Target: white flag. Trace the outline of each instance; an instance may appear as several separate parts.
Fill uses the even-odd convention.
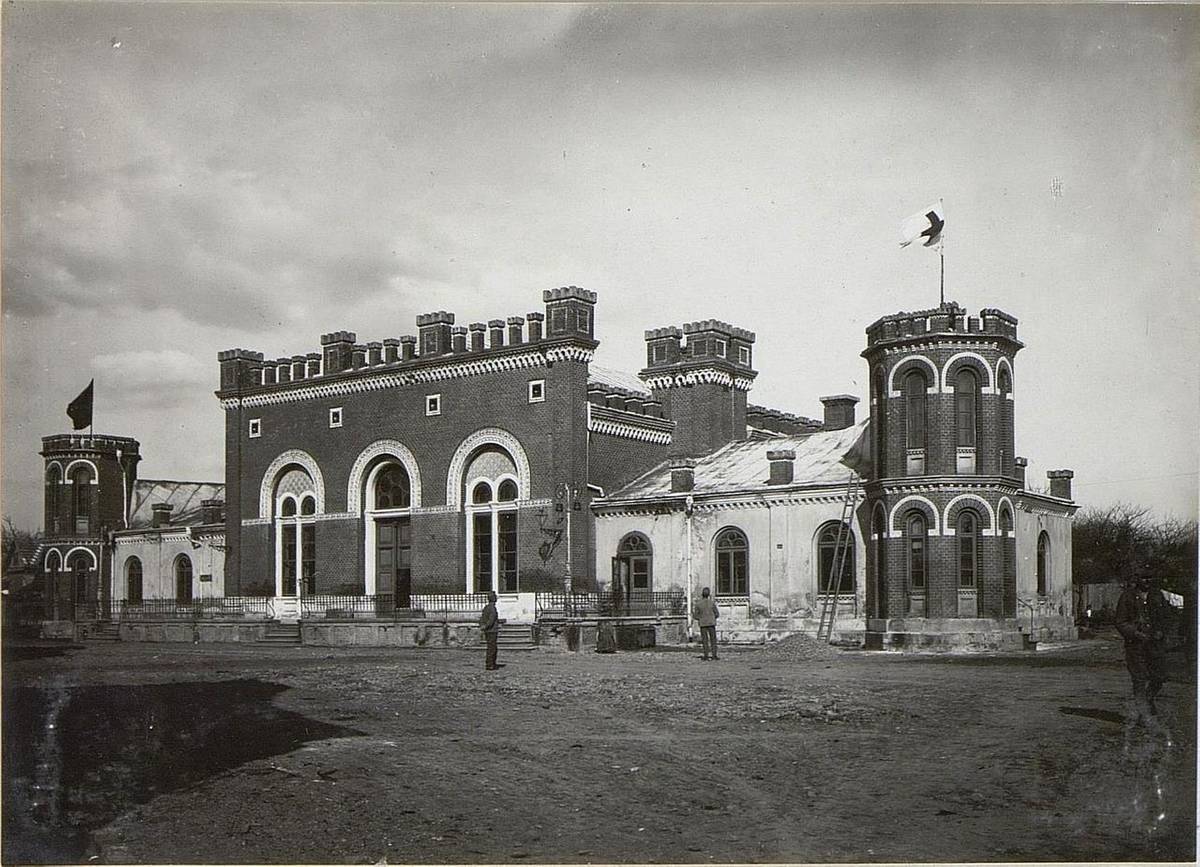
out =
[[[933,246],[941,241],[945,220],[944,206],[940,198],[937,203],[910,217],[903,221],[901,229],[901,247],[907,246],[915,241],[924,239],[924,246]]]

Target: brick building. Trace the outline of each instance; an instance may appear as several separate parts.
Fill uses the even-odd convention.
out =
[[[936,309],[883,317],[867,329],[866,359],[870,374],[870,423],[855,423],[856,396],[826,397],[823,424],[758,409],[751,417],[771,426],[744,430],[743,403],[733,400],[733,431],[721,430],[672,450],[679,454],[593,504],[598,520],[598,575],[611,563],[605,588],[619,595],[629,588],[678,589],[691,597],[702,585],[712,588],[723,614],[719,628],[727,639],[760,639],[815,630],[827,598],[843,502],[854,487],[846,571],[836,606],[842,633],[871,633],[882,643],[963,644],[1020,642],[1019,629],[1045,638],[1073,635],[1070,528],[1073,511],[1069,470],[1050,471],[1048,494],[1026,489],[1023,459],[1015,455],[1013,428],[1016,319],[994,309],[973,317],[951,302]],[[647,333],[649,364],[640,376],[654,386],[688,384],[687,378],[659,377],[655,365],[676,355],[656,349],[669,328]]]
[[[44,577],[46,632],[51,635],[73,631],[72,623],[108,620],[116,610],[148,600],[166,600],[183,605],[202,598],[217,598],[223,595],[223,486],[217,483],[183,482],[137,478],[141,444],[133,438],[73,433],[43,437],[45,537],[35,556],[38,570]]]

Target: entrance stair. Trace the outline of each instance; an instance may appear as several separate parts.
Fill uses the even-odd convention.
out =
[[[532,650],[536,648],[532,632],[533,627],[529,625],[507,624],[501,624],[497,639],[498,648],[507,651]]]
[[[276,621],[268,624],[263,638],[258,639],[257,644],[284,646],[296,646],[302,643],[300,623],[281,623]]]
[[[120,641],[119,629],[119,625],[112,621],[98,621],[87,626],[82,637],[86,640],[93,641],[116,642]]]

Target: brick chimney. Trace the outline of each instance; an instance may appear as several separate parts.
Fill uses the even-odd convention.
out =
[[[1018,481],[1021,489],[1024,489],[1026,485],[1026,469],[1028,465],[1028,458],[1017,456],[1014,460],[1014,476]]]
[[[1062,469],[1058,470],[1051,470],[1046,473],[1050,483],[1050,492],[1052,496],[1067,500],[1072,500],[1072,479],[1074,475],[1073,471],[1068,469]]]
[[[545,318],[545,314],[538,312],[529,312],[526,317],[527,322],[528,340],[531,344],[540,341],[543,336],[543,325]]]
[[[858,397],[847,394],[839,394],[820,398],[824,408],[824,419],[823,430],[830,431],[845,429],[854,425],[856,412],[855,406],[859,401]]]
[[[794,461],[797,453],[792,449],[775,449],[767,451],[767,457],[769,464],[769,475],[768,484],[775,485],[789,484],[793,482],[794,476]]]
[[[669,464],[671,475],[671,492],[676,493],[691,492],[694,488],[694,470],[697,462],[694,458],[681,457],[671,458]]]
[[[166,503],[154,503],[152,506],[152,528],[158,528],[170,525],[170,514],[173,508],[172,504]]]
[[[518,316],[507,317],[508,333],[508,345],[517,345],[523,343],[523,337],[522,333],[524,322],[524,317]]]
[[[504,336],[505,320],[494,319],[488,321],[489,341],[489,348],[495,349],[504,345]]]
[[[224,519],[224,500],[220,499],[206,499],[201,501],[201,520],[203,524],[216,524],[223,523]]]

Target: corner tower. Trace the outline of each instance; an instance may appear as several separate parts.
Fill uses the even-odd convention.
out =
[[[673,326],[646,331],[647,365],[639,374],[663,407],[664,415],[677,423],[670,450],[673,455],[694,456],[706,454],[728,443],[746,439],[747,394],[757,374],[752,368],[753,332],[711,319],[683,325],[682,330]]]
[[[43,437],[41,453],[45,463],[44,488],[45,543],[39,560],[46,575],[47,608],[54,620],[90,620],[107,616],[111,590],[110,581],[109,534],[125,526],[140,457],[137,439],[99,435],[63,434]]]
[[[1023,345],[1017,338],[1017,319],[997,309],[984,309],[975,317],[951,301],[934,309],[884,316],[867,328],[867,349],[861,354],[869,365],[874,468],[867,487],[873,554],[873,582],[867,605],[872,617],[1001,618],[1015,615],[1016,582],[1012,548],[1013,496],[1021,489],[1014,452],[1013,415],[1013,360]]]

